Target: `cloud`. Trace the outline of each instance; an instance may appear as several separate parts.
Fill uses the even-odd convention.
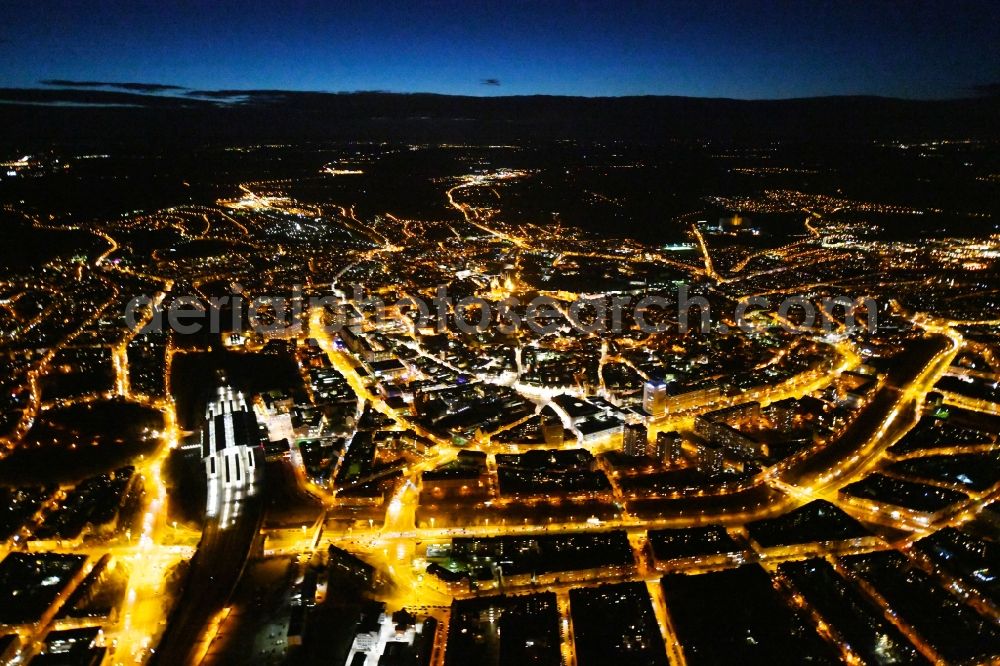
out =
[[[258,92],[257,91],[237,90],[187,90],[184,94],[191,97],[203,97],[219,99],[228,99],[232,98],[245,97],[249,94]]]
[[[500,87],[501,83],[498,78],[485,78],[481,80],[481,85],[494,86]]]
[[[79,81],[56,79],[48,79],[40,81],[43,85],[62,87],[87,88],[111,88],[143,93],[153,93],[186,90],[184,87],[175,85],[149,83],[129,82],[110,82],[88,81]]]

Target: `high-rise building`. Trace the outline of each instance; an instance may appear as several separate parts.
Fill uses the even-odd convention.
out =
[[[665,381],[657,379],[645,382],[643,393],[643,410],[648,414],[655,417],[663,416],[666,410],[667,390],[667,385]]]
[[[215,400],[207,406],[206,424],[202,432],[202,455],[209,482],[217,481],[224,487],[245,486],[253,483],[256,465],[254,450],[262,445],[256,415],[248,407],[243,395],[230,387],[221,387]]]
[[[655,446],[656,451],[655,458],[665,464],[672,467],[678,465],[683,459],[683,438],[679,433],[673,432],[659,432],[656,437]]]
[[[627,424],[624,426],[623,445],[623,454],[631,456],[644,456],[647,452],[647,430],[645,426],[641,424]]]
[[[722,446],[706,442],[699,447],[698,470],[707,474],[717,474],[721,472],[723,468],[724,458]]]

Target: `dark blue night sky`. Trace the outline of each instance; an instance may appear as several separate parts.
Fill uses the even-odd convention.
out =
[[[374,2],[217,1],[191,2],[6,0],[0,10],[0,86],[30,87],[45,79],[153,82],[203,89],[379,90],[481,95],[558,94],[595,96],[649,94],[750,98],[777,98],[840,94],[871,94],[917,98],[965,97],[974,94],[974,86],[1000,82],[1000,1],[956,2],[876,1],[644,2]]]

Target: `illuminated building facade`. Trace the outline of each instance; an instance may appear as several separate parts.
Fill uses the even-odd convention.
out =
[[[202,456],[209,482],[218,482],[223,487],[241,487],[253,483],[256,468],[253,450],[261,445],[257,420],[254,413],[247,405],[243,395],[230,387],[221,387],[216,398],[207,408],[205,427],[202,434]]]
[[[655,417],[663,416],[666,410],[667,390],[667,383],[661,380],[650,380],[645,383],[643,393],[643,410],[648,414]]]

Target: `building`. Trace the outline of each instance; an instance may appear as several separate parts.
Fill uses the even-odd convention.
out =
[[[793,398],[789,398],[770,404],[766,410],[768,416],[772,421],[776,430],[783,433],[788,433],[794,428],[796,416],[799,414],[798,401]]]
[[[564,428],[561,420],[549,407],[549,413],[542,412],[540,426],[544,442],[547,446],[556,447],[562,446],[564,442]]]
[[[655,417],[659,417],[664,415],[666,411],[667,393],[667,385],[665,381],[661,380],[650,380],[645,383],[643,391],[643,410],[648,414]]]
[[[838,395],[838,403],[853,409],[858,409],[872,397],[880,384],[879,378],[852,371],[847,371],[842,374],[838,383],[839,388]]]
[[[699,416],[695,421],[695,431],[698,436],[714,444],[721,446],[731,453],[739,457],[746,458],[767,457],[769,453],[769,448],[766,442],[760,440],[735,428],[727,423],[720,421],[715,421]]]
[[[721,398],[723,394],[723,385],[716,380],[700,382],[697,387],[677,387],[672,390],[666,402],[666,409],[671,413],[681,412],[690,409],[699,407],[707,403],[713,402]]]
[[[291,449],[288,439],[281,439],[281,440],[269,442],[265,445],[265,459],[268,463],[289,457]]]
[[[391,357],[383,360],[379,360],[370,362],[369,366],[373,375],[380,378],[398,378],[404,376],[408,371],[405,365],[397,358]]]
[[[770,404],[765,410],[768,417],[779,432],[786,434],[813,422],[822,424],[827,414],[827,406],[823,401],[811,396],[805,396],[800,399],[789,398]],[[929,397],[934,394],[928,394]]]
[[[249,409],[243,395],[230,387],[220,387],[216,400],[207,407],[206,424],[202,433],[202,456],[209,481],[218,481],[224,487],[240,487],[249,485],[254,481],[256,466],[254,450],[261,446],[261,438],[257,420],[253,410]]]
[[[759,402],[755,401],[750,401],[705,413],[704,417],[712,421],[723,421],[728,422],[748,420],[755,420],[761,418],[761,406]]]
[[[362,334],[360,327],[345,327],[338,332],[340,338],[348,349],[368,363],[389,360],[392,356],[392,352],[378,341]]]
[[[580,436],[580,441],[585,444],[592,443],[605,439],[617,436],[622,435],[623,431],[623,423],[620,419],[613,417],[597,417],[580,423],[576,428]]]
[[[279,391],[275,390],[264,393],[260,396],[263,407],[263,411],[266,416],[274,416],[280,414],[289,414],[295,406],[294,398],[285,391]]]
[[[677,466],[683,459],[683,438],[679,433],[673,432],[661,432],[657,434],[655,442],[655,458],[665,464],[672,467]]]
[[[760,404],[756,402],[749,402],[718,410],[699,416],[695,419],[695,431],[698,436],[725,449],[733,454],[743,458],[766,457],[770,454],[766,443],[752,436],[742,432],[731,424],[734,422],[760,420]]]
[[[295,429],[292,413],[270,414],[266,412],[262,414],[258,413],[259,422],[266,428],[269,441],[278,441],[284,439],[290,442],[295,440]]]
[[[720,473],[723,468],[724,456],[722,447],[709,442],[707,442],[699,446],[698,451],[698,470],[703,473],[712,475]]]
[[[602,410],[591,402],[565,394],[561,394],[553,397],[551,403],[556,408],[566,414],[570,423],[574,425],[578,425],[590,418],[595,417],[601,414]]]
[[[345,666],[378,666],[382,664],[418,663],[422,648],[425,623],[403,609],[389,615],[385,610],[385,603],[375,602],[364,609]],[[435,624],[430,622],[429,628],[433,631]]]
[[[369,588],[374,584],[376,577],[376,571],[374,567],[346,551],[331,544],[328,548],[328,566],[330,576],[343,580],[348,580],[363,588]]]
[[[447,497],[488,497],[490,490],[487,477],[487,454],[481,451],[461,450],[453,463],[431,470],[421,472],[421,493],[429,493],[435,500]]]
[[[647,455],[647,428],[641,424],[625,424],[623,438],[623,446],[622,450],[625,455],[637,457]]]
[[[72,555],[52,553],[31,553],[9,552],[0,563],[0,625],[8,629],[18,625],[46,626],[54,617],[64,600],[63,596],[84,578],[83,567],[88,558],[84,555]]]
[[[98,666],[104,662],[108,648],[97,645],[103,639],[103,630],[99,627],[84,627],[49,632],[39,653],[30,663],[35,664],[54,664],[70,666]]]
[[[0,663],[6,664],[15,663],[13,661],[23,647],[23,643],[20,635],[16,633],[9,633],[0,637]]]

